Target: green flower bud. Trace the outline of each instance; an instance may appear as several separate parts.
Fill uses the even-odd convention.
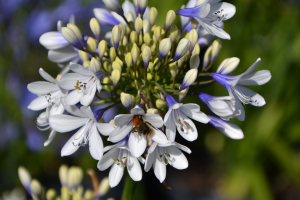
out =
[[[44,197],[44,191],[40,183],[35,179],[34,178],[31,182],[30,186],[31,194],[32,198],[35,200],[42,200]]]
[[[49,200],[55,200],[56,196],[56,191],[53,189],[49,189],[46,194],[46,199]]]
[[[157,114],[159,113],[157,109],[153,108],[151,108],[146,111],[148,112],[146,113]]]
[[[171,74],[174,79],[178,73],[178,67],[176,62],[175,62],[173,63],[172,63],[169,65],[170,71]]]
[[[167,102],[166,101],[161,99],[157,99],[156,102],[156,106],[158,109],[162,109],[167,108]]]
[[[137,43],[138,37],[138,35],[136,31],[132,31],[130,35],[130,39],[131,43]]]

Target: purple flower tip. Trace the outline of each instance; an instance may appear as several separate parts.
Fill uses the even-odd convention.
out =
[[[93,112],[95,118],[97,122],[101,119],[105,111],[104,109],[100,109],[95,111],[94,110],[94,114]]]
[[[171,95],[167,95],[166,98],[167,104],[169,108],[173,106],[174,104],[178,103]]]

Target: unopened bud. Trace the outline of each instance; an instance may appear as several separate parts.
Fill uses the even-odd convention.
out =
[[[139,17],[137,17],[135,21],[135,29],[137,33],[137,35],[140,35],[141,31],[143,27],[143,20]]]
[[[170,29],[170,36],[169,37],[171,38],[172,42],[176,42],[175,41],[179,33],[179,31],[176,25],[174,24],[173,24]]]
[[[61,165],[59,169],[59,178],[62,186],[66,186],[67,185],[68,177],[68,169],[67,165]]]
[[[43,193],[43,189],[40,183],[35,179],[34,178],[31,182],[30,187],[32,198],[35,200],[40,200],[44,198],[43,195],[44,195]]]
[[[107,42],[104,40],[102,40],[99,44],[98,46],[99,58],[102,59],[104,55],[107,50]]]
[[[97,59],[93,57],[91,60],[90,65],[90,67],[94,72],[95,73],[100,71],[100,63]]]
[[[89,54],[81,50],[79,50],[78,53],[80,57],[83,62],[87,60],[89,60]]]
[[[146,45],[142,52],[142,56],[145,68],[146,67],[148,67],[151,57],[151,49],[147,46]]]
[[[112,48],[111,46],[109,54],[110,56],[111,61],[115,60],[116,56],[117,58],[116,50],[113,46]]]
[[[103,178],[99,185],[98,194],[100,196],[104,196],[110,189],[108,177],[104,177],[106,178]]]
[[[138,0],[138,3],[137,1],[139,8],[139,14],[144,15],[144,13],[147,7],[148,1],[149,0]]]
[[[120,96],[122,104],[128,109],[130,109],[132,106],[133,101],[132,100],[132,96],[130,94],[122,92],[121,94],[121,98]]]
[[[115,61],[113,61],[112,66],[113,70],[116,69],[120,70],[121,72],[122,70],[122,66],[119,62]]]
[[[159,54],[158,56],[160,60],[161,60],[166,57],[170,50],[172,45],[171,40],[170,38],[166,38],[164,39],[160,42],[159,49]]]
[[[184,56],[189,49],[190,49],[191,43],[188,39],[184,38],[182,39],[181,39],[176,49],[175,55],[173,61],[177,61],[178,60],[183,56]]]
[[[216,73],[225,74],[227,75],[228,74],[235,70],[238,65],[239,65],[240,59],[236,57],[231,57],[233,58],[228,58],[223,61],[219,66],[216,72]]]
[[[49,200],[55,200],[56,196],[56,191],[53,189],[49,189],[46,194],[46,199]]]
[[[87,60],[83,62],[83,67],[90,67],[90,62],[91,61]]]
[[[114,86],[116,86],[120,79],[121,75],[121,71],[118,69],[114,69],[111,74],[111,78]]]
[[[189,89],[189,87],[185,89],[180,91],[179,94],[179,102],[182,102],[184,98],[187,94]]]
[[[31,176],[27,169],[21,166],[18,169],[18,173],[20,180],[22,184],[28,192],[30,191],[31,177]]]
[[[138,35],[136,31],[132,31],[130,34],[130,39],[131,43],[137,43],[138,37]]]
[[[150,24],[152,27],[154,25],[157,18],[158,13],[156,8],[155,7],[151,7],[150,12],[149,18]]]
[[[125,35],[126,29],[124,25],[125,24],[120,23],[119,26],[121,29],[121,41],[123,39]]]
[[[159,26],[157,26],[154,31],[154,35],[157,41],[161,40],[160,39],[161,33],[161,27]]]
[[[191,46],[189,50],[191,53],[193,51],[194,47],[197,42],[198,38],[198,34],[196,30],[194,29],[192,29],[189,33],[189,39],[191,42]]]
[[[96,51],[97,45],[94,39],[90,37],[89,37],[87,41],[87,49],[92,52],[95,52]]]
[[[121,38],[122,32],[122,30],[120,26],[119,25],[115,25],[113,29],[112,30],[112,37],[114,45],[114,48],[117,49],[118,49],[119,45],[119,41],[120,43],[122,36]]]
[[[151,37],[149,33],[146,33],[144,36],[144,41],[147,46],[150,46],[151,42]]]
[[[72,167],[69,168],[68,173],[68,186],[71,190],[75,190],[80,184],[82,180],[83,174],[82,170],[81,168],[72,166]]]
[[[168,11],[166,18],[165,27],[166,30],[168,30],[175,20],[176,16],[176,14],[173,10],[169,10],[171,11]]]
[[[151,108],[147,110],[147,113],[156,114],[158,114],[158,110],[154,108]]]
[[[121,5],[119,1],[120,0],[102,0],[103,2],[106,6],[106,7],[112,11],[113,11],[122,16],[123,16],[123,12],[124,13]]]
[[[130,67],[132,64],[132,59],[131,52],[130,52],[126,54],[125,59],[125,60],[127,67]]]
[[[156,102],[156,106],[158,109],[162,109],[167,108],[167,102],[161,99],[157,99]]]
[[[94,195],[92,190],[87,189],[84,194],[84,199],[87,200],[94,200]]]
[[[196,55],[192,55],[192,57],[190,59],[190,68],[193,69],[198,69],[198,68],[200,64],[200,59],[198,54],[194,54]]]
[[[68,188],[69,187],[64,186],[62,187],[61,188],[61,199],[64,200],[71,200],[70,192]]]
[[[105,61],[103,65],[103,66],[105,70],[105,71],[110,72],[111,72],[111,66],[110,62],[106,61]]]
[[[122,43],[125,48],[128,44],[128,40],[127,36],[124,36],[122,42]]]
[[[180,90],[183,90],[190,86],[193,82],[194,83],[197,77],[198,73],[198,69],[190,69],[186,74],[184,78],[183,83],[181,85]]]
[[[150,32],[151,26],[150,28],[150,23],[149,19],[144,19],[143,22],[143,31],[144,35],[149,32]]]
[[[193,55],[195,54],[200,55],[200,47],[198,43],[196,43],[192,52],[192,56]]]
[[[77,38],[82,38],[82,36],[81,32],[77,26],[73,24],[69,23],[67,25],[68,29],[69,28],[76,34]]]
[[[175,78],[178,73],[178,67],[176,62],[172,63],[168,66],[170,67],[170,72],[173,78]]]
[[[222,43],[220,39],[217,39],[213,42],[212,47],[211,62],[214,62],[216,59],[222,47]]]
[[[134,43],[131,51],[131,55],[133,60],[133,63],[136,64],[139,56],[140,55],[140,51],[136,44]]]
[[[95,18],[92,18],[90,21],[90,28],[93,33],[98,41],[100,38],[100,26],[98,22]]]
[[[206,51],[204,55],[203,66],[203,68],[207,68],[211,60],[212,50],[212,46],[210,46]]]
[[[67,27],[62,27],[61,30],[61,32],[65,40],[66,40],[72,45],[77,48],[81,50],[86,46],[85,42],[83,40],[82,36],[80,37],[78,37],[72,29]]]
[[[133,22],[134,21],[134,17],[131,11],[128,11],[126,14],[126,18],[128,22]]]

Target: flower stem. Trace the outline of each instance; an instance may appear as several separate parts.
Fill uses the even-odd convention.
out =
[[[133,198],[136,186],[136,182],[132,180],[130,176],[128,174],[127,176],[124,187],[122,197],[121,199],[124,200],[132,200]]]

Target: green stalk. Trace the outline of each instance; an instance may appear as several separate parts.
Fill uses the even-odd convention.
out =
[[[132,180],[130,176],[128,174],[127,176],[124,187],[122,196],[121,200],[131,200],[133,199],[136,186],[136,182]]]

